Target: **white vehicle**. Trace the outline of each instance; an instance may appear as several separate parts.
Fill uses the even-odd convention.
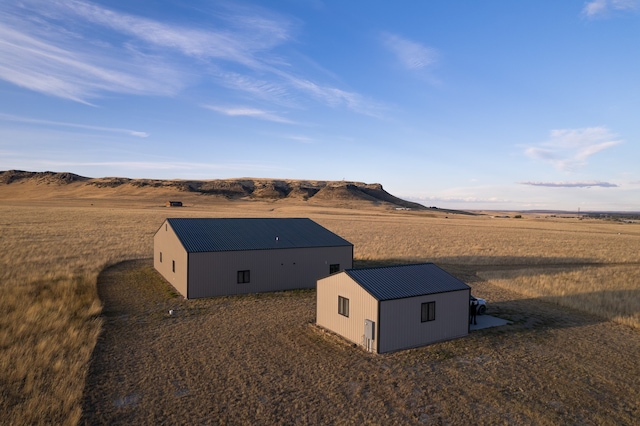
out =
[[[470,295],[470,304],[474,302],[474,301],[477,302],[477,309],[476,311],[477,315],[482,315],[486,313],[486,300],[481,298],[477,298],[472,295]]]

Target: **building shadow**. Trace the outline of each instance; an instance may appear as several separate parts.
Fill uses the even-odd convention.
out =
[[[488,300],[486,314],[511,322],[509,325],[486,329],[495,332],[542,332],[553,330],[587,326],[611,321],[613,315],[606,315],[607,308],[619,310],[619,306],[627,300],[640,300],[640,290],[606,290],[558,296],[546,296],[531,298],[516,298],[494,302]],[[640,315],[640,310],[636,307],[631,306],[626,311],[617,312],[617,316],[636,318]],[[603,312],[600,314],[594,313],[593,310]]]
[[[607,312],[614,312],[620,316],[637,318],[640,312],[632,306],[621,311],[621,307],[628,306],[627,300],[640,300],[640,289],[624,289],[622,290],[605,290],[573,294],[535,297],[518,297],[517,293],[511,290],[504,290],[507,294],[511,293],[513,297],[495,302],[488,299],[486,314],[510,321],[510,325],[498,327],[500,333],[505,330],[520,331],[536,331],[585,326],[610,321],[612,316]],[[445,270],[473,287],[474,283],[487,282],[477,274],[482,272],[497,271],[510,271],[513,277],[538,275],[543,272],[569,271],[587,268],[610,267],[611,263],[599,263],[591,259],[558,257],[525,257],[511,256],[493,257],[461,256],[431,260]],[[390,259],[380,260],[354,260],[354,268],[375,267],[412,263],[421,263],[422,261]],[[496,330],[491,327],[485,330]],[[483,297],[482,293],[475,296]]]

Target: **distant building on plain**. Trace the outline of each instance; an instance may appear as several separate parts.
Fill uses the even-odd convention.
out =
[[[372,352],[382,353],[422,346],[467,335],[469,331],[469,309],[470,287],[433,263],[357,269],[351,269],[320,279],[317,284],[317,324],[340,335]]]
[[[311,220],[306,218],[170,218],[165,220],[154,236],[154,266],[167,281],[187,299],[227,295],[268,292],[304,288],[315,288],[318,279],[353,266],[353,244]]]
[[[180,201],[167,201],[165,205],[167,207],[182,207],[183,205],[184,204]]]

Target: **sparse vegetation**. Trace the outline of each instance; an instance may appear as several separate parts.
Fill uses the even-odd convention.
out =
[[[96,279],[104,267],[126,259],[151,258],[153,233],[164,218],[177,213],[160,207],[165,201],[163,194],[152,199],[138,198],[140,191],[117,198],[75,198],[43,200],[21,200],[0,206],[0,282],[4,311],[0,318],[0,408],[4,422],[11,424],[55,423],[74,424],[80,420],[82,395],[91,354],[102,325],[101,306],[96,290]],[[624,292],[631,292],[637,301],[640,227],[615,222],[541,219],[498,221],[489,218],[449,214],[449,219],[438,213],[404,212],[348,209],[269,202],[231,202],[193,196],[183,197],[189,206],[179,211],[180,216],[308,216],[354,243],[359,264],[424,261],[464,266],[473,280],[477,271],[488,283],[476,280],[472,284],[493,294],[492,306],[519,323],[525,334],[515,340],[526,352],[526,340],[531,338],[531,319],[523,319],[515,294],[546,300],[583,300],[586,282],[589,294],[617,295],[590,312],[637,327],[637,306],[625,304]],[[414,358],[427,362],[452,362],[476,357],[475,349],[487,344],[508,347],[504,334],[492,331],[455,342],[447,342],[437,347],[373,360],[380,379],[401,382],[415,376],[391,366]],[[518,397],[517,385],[494,381],[495,401]],[[438,402],[429,409],[444,419],[453,418],[454,405],[429,393]],[[622,423],[638,412],[637,402],[624,413],[600,413],[592,419],[619,419]],[[451,364],[436,375],[444,384],[459,375]],[[370,392],[374,384],[359,376],[354,395]],[[335,349],[346,359],[362,357],[357,351]],[[495,360],[485,366],[489,373],[496,360],[505,361],[502,355],[481,353]],[[391,388],[378,395],[377,404],[392,399]],[[557,398],[566,414],[573,408],[566,405],[578,400]],[[543,417],[543,424],[562,419],[571,422],[571,417]],[[631,329],[632,349],[637,349],[638,331]],[[552,348],[546,348],[551,358],[559,341],[554,336]],[[611,363],[601,366],[603,376],[609,374],[607,368],[617,368]],[[499,287],[511,293],[501,303]],[[303,291],[294,300],[313,299]],[[613,394],[622,392],[621,388],[607,384]],[[168,289],[162,296],[175,302]],[[581,301],[574,308],[589,311]],[[474,398],[466,402],[477,405],[483,402]],[[515,404],[512,413],[526,406]],[[619,329],[607,327],[608,332],[619,333]],[[603,269],[592,265],[611,264]],[[628,341],[630,332],[621,332]],[[394,414],[393,406],[384,412]],[[300,408],[309,409],[309,401]]]
[[[483,217],[457,216],[446,220],[441,216],[428,220],[419,214],[399,218],[395,216],[379,215],[373,218],[355,213],[352,217],[337,217],[317,216],[320,222],[355,244],[355,257],[363,260],[400,259],[419,261],[431,261],[450,264],[517,266],[604,263],[640,263],[640,253],[637,249],[640,227],[601,222],[569,222],[536,220],[498,221]]]
[[[188,301],[167,299],[161,289],[168,284],[153,271],[150,260],[121,263],[101,274],[99,288],[105,303],[105,328],[94,355],[83,401],[83,424],[123,422],[131,424],[167,423],[272,424],[443,424],[502,424],[506,419],[517,424],[632,424],[638,413],[638,391],[635,381],[639,368],[633,355],[638,349],[637,331],[532,299],[483,283],[480,290],[492,300],[494,312],[514,317],[515,325],[472,333],[469,337],[385,355],[372,355],[346,341],[313,325],[315,314],[315,291],[283,292],[251,296],[235,296]],[[166,315],[167,309],[175,309],[175,315]]]
[[[157,226],[147,217],[139,221],[134,214],[121,222],[121,211],[89,211],[84,208],[39,208],[3,206],[0,210],[0,239],[3,249],[0,253],[0,278],[4,313],[0,317],[0,381],[3,389],[0,395],[0,409],[6,422],[17,424],[35,424],[42,423],[75,424],[80,417],[80,401],[90,356],[101,327],[100,311],[101,306],[96,290],[96,277],[105,265],[130,257],[149,257],[149,231],[140,233],[137,229]]]
[[[493,284],[500,286],[524,295],[553,302],[557,304],[601,316],[640,329],[640,267],[636,265],[629,266],[619,265],[602,267],[579,267],[572,269],[552,271],[545,269],[521,269],[502,271],[481,272],[477,275]]]

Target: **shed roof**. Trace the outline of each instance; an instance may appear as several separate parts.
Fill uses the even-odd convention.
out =
[[[168,222],[175,232],[187,252],[206,252],[252,250],[320,247],[352,246],[351,243],[308,218],[168,218]]]
[[[382,301],[420,296],[424,295],[470,289],[468,285],[432,263],[415,264],[344,270],[347,274],[378,300]]]

